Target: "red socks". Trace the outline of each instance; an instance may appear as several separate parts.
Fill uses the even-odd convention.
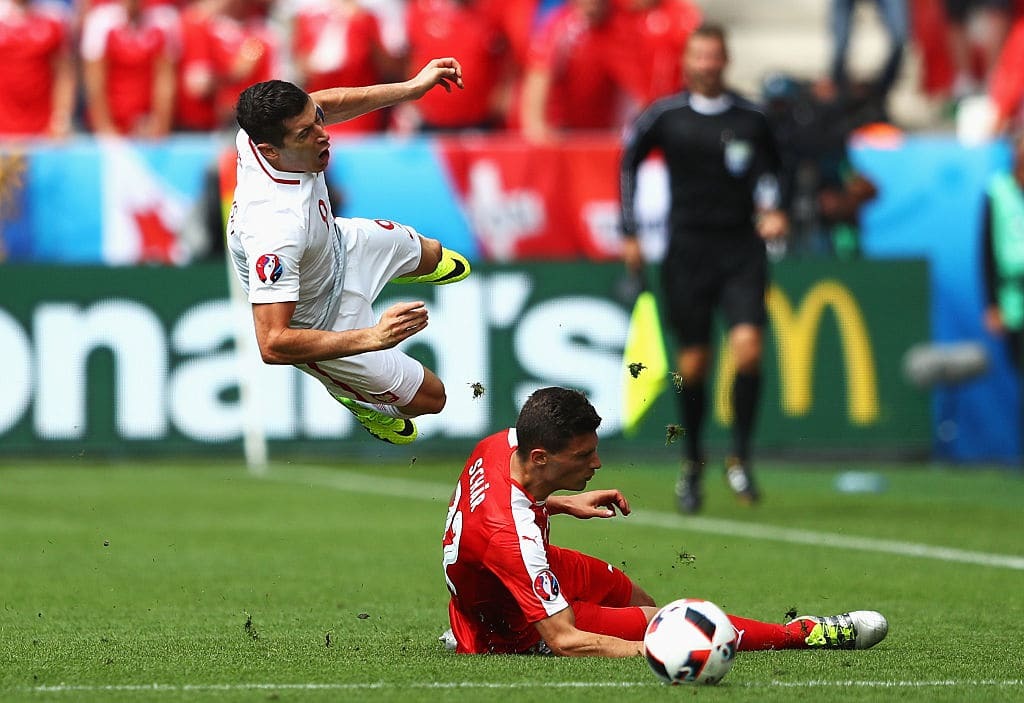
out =
[[[802,632],[801,623],[797,622],[789,625],[781,625],[743,618],[731,614],[727,616],[735,627],[743,632],[738,650],[743,651],[761,650],[799,649],[808,648],[805,639],[806,635]]]

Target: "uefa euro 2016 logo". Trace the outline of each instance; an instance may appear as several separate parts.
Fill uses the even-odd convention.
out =
[[[550,570],[545,569],[536,576],[533,585],[535,593],[541,600],[549,602],[553,601],[559,596],[560,588],[557,578]]]
[[[279,280],[283,272],[283,266],[278,256],[273,254],[264,254],[259,257],[256,266],[256,271],[259,278],[263,283],[268,283],[272,284]]]

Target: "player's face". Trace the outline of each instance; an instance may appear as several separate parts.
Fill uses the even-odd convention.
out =
[[[709,97],[717,97],[724,89],[723,76],[728,61],[725,46],[717,37],[709,36],[693,36],[687,43],[684,53],[683,66],[689,88],[692,92]]]
[[[329,138],[324,125],[324,115],[322,109],[310,98],[302,114],[284,121],[286,131],[282,147],[278,150],[279,154],[277,168],[282,171],[319,173],[326,169],[330,159]]]
[[[548,453],[548,459],[550,474],[559,484],[561,489],[578,491],[584,489],[589,481],[601,466],[601,462],[597,452],[598,438],[596,432],[575,436],[566,448],[556,453]]]

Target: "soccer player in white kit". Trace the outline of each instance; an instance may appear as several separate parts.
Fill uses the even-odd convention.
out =
[[[228,246],[235,269],[252,306],[256,336],[264,363],[293,365],[319,379],[374,437],[403,445],[416,439],[415,415],[441,412],[447,398],[440,378],[394,346],[425,328],[429,317],[422,301],[396,303],[377,320],[370,305],[389,281],[443,284],[462,280],[470,271],[466,259],[405,225],[382,219],[334,218],[324,174],[330,159],[330,140],[324,126],[418,97],[437,86],[463,88],[462,69],[454,58],[433,59],[417,75],[405,82],[354,88],[333,88],[308,94],[289,82],[273,80],[251,86],[241,93],[236,110],[239,125],[237,183],[228,224]]]

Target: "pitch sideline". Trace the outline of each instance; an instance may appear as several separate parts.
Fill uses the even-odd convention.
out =
[[[973,551],[917,543],[781,527],[774,525],[701,517],[685,517],[668,512],[649,510],[635,510],[623,523],[772,541],[923,558],[941,561],[1024,571],[1024,557]],[[437,483],[301,465],[289,465],[287,471],[273,470],[255,479],[286,483],[314,485],[349,492],[448,503],[453,487]]]

